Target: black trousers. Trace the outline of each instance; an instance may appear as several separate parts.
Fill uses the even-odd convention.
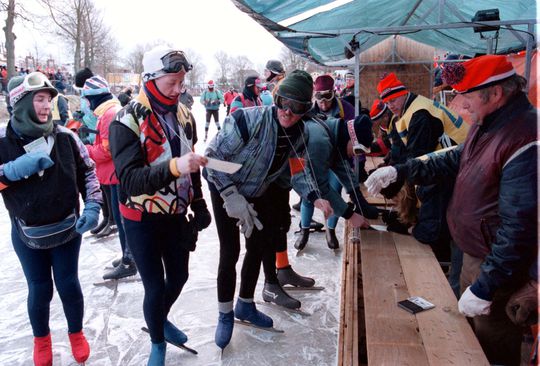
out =
[[[246,238],[246,252],[241,271],[240,298],[253,298],[260,271],[261,263],[264,263],[266,282],[277,283],[275,264],[276,243],[280,241],[286,245],[286,234],[290,225],[290,215],[283,217],[283,206],[275,203],[284,201],[287,196],[287,208],[289,191],[272,184],[261,197],[253,198],[247,198],[248,202],[252,203],[264,228],[259,232],[255,227],[250,238]],[[220,242],[220,252],[217,283],[218,289],[218,302],[233,302],[236,282],[236,264],[238,260],[240,251],[240,235],[238,227],[236,226],[237,220],[229,217],[223,207],[223,200],[212,185],[210,189],[215,221]]]
[[[151,339],[153,343],[160,343],[164,341],[163,326],[171,307],[179,296],[188,278],[189,252],[185,238],[187,222],[185,216],[177,215],[156,215],[151,216],[160,218],[151,220],[133,221],[124,217],[124,226],[129,245],[142,280],[145,291],[143,305],[143,312],[150,334]]]

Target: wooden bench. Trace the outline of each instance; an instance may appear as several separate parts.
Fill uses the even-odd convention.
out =
[[[472,365],[477,366],[489,364],[474,334],[465,317],[458,312],[456,299],[430,247],[417,242],[413,237],[371,230],[362,230],[359,234],[360,244],[351,244],[352,231],[347,227],[345,231],[342,282],[341,326],[339,336],[338,365],[359,365],[363,346],[360,340],[365,332],[365,345],[368,365],[412,365],[416,366],[429,365]],[[420,296],[435,304],[435,308],[413,315],[398,307],[396,303],[411,296]],[[359,288],[354,288],[354,283],[363,285]]]

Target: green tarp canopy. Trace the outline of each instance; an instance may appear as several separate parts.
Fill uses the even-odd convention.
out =
[[[482,25],[477,23],[473,24],[471,20],[478,10],[498,9],[500,18],[499,37],[490,44],[493,53],[505,54],[525,49],[529,41],[529,48],[536,47],[536,38],[530,37],[536,33],[536,2],[532,0],[399,0],[314,0],[310,1],[288,0],[232,0],[235,5],[254,19],[291,50],[320,64],[331,65],[346,60],[344,49],[354,38],[358,43],[360,52],[364,51],[393,35],[397,34],[434,47],[451,52],[470,56],[486,53],[488,40],[480,38],[480,33],[474,33],[472,25]]]

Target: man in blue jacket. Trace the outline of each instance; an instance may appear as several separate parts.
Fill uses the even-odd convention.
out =
[[[378,169],[366,182],[369,192],[374,193],[393,182],[404,178],[414,184],[455,181],[455,187],[447,212],[448,227],[455,242],[464,253],[460,282],[462,294],[458,305],[460,313],[470,317],[475,333],[491,364],[520,365],[522,326],[537,322],[537,291],[529,291],[529,296],[521,296],[525,288],[537,288],[538,220],[537,214],[538,202],[538,162],[537,111],[531,104],[522,90],[526,84],[525,79],[517,75],[512,65],[504,56],[488,55],[473,59],[462,64],[445,67],[443,74],[444,81],[465,97],[464,108],[477,118],[464,144],[444,154],[438,155],[424,162],[417,159],[411,160],[404,164]]]

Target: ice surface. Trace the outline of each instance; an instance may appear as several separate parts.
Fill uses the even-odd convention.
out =
[[[293,244],[296,237],[293,233],[298,227],[299,213],[293,210],[293,220],[289,234],[289,258],[294,269],[301,274],[316,278],[316,286],[324,286],[326,290],[319,292],[296,292],[290,293],[302,302],[302,309],[312,315],[307,317],[264,306],[258,308],[273,318],[276,328],[285,330],[285,334],[277,334],[236,325],[231,342],[221,359],[220,349],[214,344],[214,333],[218,315],[216,281],[219,247],[216,229],[214,223],[200,234],[196,250],[190,257],[190,277],[180,297],[171,310],[169,319],[187,333],[189,340],[188,345],[198,351],[199,355],[193,355],[172,346],[167,347],[167,365],[336,365],[341,271],[341,252],[335,253],[327,248],[324,233],[313,233],[303,255],[296,257]],[[121,252],[117,235],[103,239],[96,239],[88,234],[84,237],[80,256],[79,275],[85,299],[84,330],[90,343],[91,353],[87,365],[103,366],[120,365],[146,365],[150,344],[148,335],[139,329],[145,324],[142,312],[143,288],[141,282],[121,283],[116,288],[96,287],[92,283],[100,281],[105,268]],[[33,338],[26,310],[27,287],[21,267],[11,245],[9,217],[2,202],[0,206],[0,366],[33,365],[32,358]],[[50,327],[52,334],[55,366],[74,365],[67,335],[67,326],[59,297],[56,291],[51,305]],[[199,141],[196,152],[204,152],[204,136],[205,110],[196,97],[193,112],[197,120]],[[255,296],[257,301],[262,301],[262,285],[264,276],[262,270]],[[342,238],[343,223],[341,219],[337,229],[338,237]],[[211,205],[205,180],[203,186],[208,205]],[[215,135],[216,129],[213,120],[210,129],[210,136]],[[243,257],[243,250],[237,266],[239,273]],[[291,196],[291,204],[298,200],[294,192]],[[316,211],[316,219],[323,221],[320,212]],[[219,116],[224,119],[225,111],[222,106]]]

